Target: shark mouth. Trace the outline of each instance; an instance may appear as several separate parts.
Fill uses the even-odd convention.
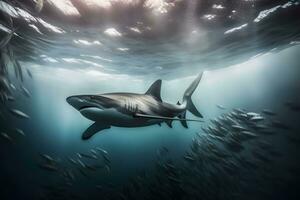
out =
[[[84,107],[80,107],[79,111],[84,110],[82,109],[92,108],[96,108],[101,109],[99,107],[91,106],[82,106]]]

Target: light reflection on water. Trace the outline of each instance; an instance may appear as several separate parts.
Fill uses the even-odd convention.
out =
[[[239,186],[252,189],[261,187],[273,197],[287,194],[286,187],[291,185],[291,192],[297,179],[290,179],[287,168],[295,174],[299,173],[299,166],[297,162],[299,146],[293,146],[298,136],[294,134],[299,130],[299,112],[293,111],[285,105],[287,101],[299,102],[299,36],[298,21],[290,17],[295,15],[299,5],[293,2],[288,4],[283,3],[276,7],[269,6],[267,10],[257,8],[249,18],[243,18],[240,11],[230,12],[230,16],[234,17],[234,13],[242,17],[230,26],[224,22],[221,14],[225,9],[234,9],[225,5],[212,6],[217,12],[186,19],[181,27],[166,26],[168,30],[160,32],[156,28],[166,29],[161,25],[154,26],[158,21],[165,22],[163,18],[156,17],[153,26],[140,22],[134,25],[120,26],[113,24],[102,26],[98,24],[83,26],[68,26],[63,22],[37,21],[24,13],[25,21],[14,19],[14,23],[20,27],[8,46],[15,52],[11,59],[19,60],[23,69],[29,69],[34,78],[25,73],[24,83],[12,76],[14,69],[10,64],[10,80],[18,88],[13,93],[16,100],[7,102],[0,107],[3,118],[0,122],[2,132],[9,133],[16,143],[11,145],[4,136],[1,154],[3,162],[0,169],[4,177],[4,187],[8,192],[4,193],[4,197],[9,197],[16,184],[18,188],[15,197],[21,196],[30,197],[34,196],[31,191],[40,190],[42,185],[56,185],[62,176],[39,168],[41,158],[40,154],[47,154],[58,160],[59,164],[75,171],[68,158],[78,157],[76,153],[89,153],[92,148],[100,147],[109,152],[110,162],[109,168],[96,173],[87,179],[83,174],[77,174],[71,192],[90,193],[91,198],[99,196],[94,186],[100,184],[107,186],[111,184],[129,186],[128,179],[136,176],[138,171],[146,171],[150,177],[145,184],[152,184],[151,180],[160,172],[155,168],[161,162],[173,160],[177,168],[182,167],[192,174],[188,180],[199,183],[196,177],[204,175],[202,180],[218,184],[218,180],[212,181],[214,177],[206,178],[211,174],[223,178],[224,182],[231,180],[229,175],[210,167],[214,162],[208,161],[201,172],[194,175],[194,167],[187,165],[184,158],[197,137],[201,143],[210,136],[200,128],[211,124],[211,119],[230,112],[237,107],[248,111],[261,113],[263,109],[269,109],[276,113],[275,118],[292,127],[289,131],[276,128],[277,135],[259,137],[257,141],[267,139],[283,156],[277,156],[274,162],[280,164],[257,164],[262,168],[270,168],[281,173],[250,171],[246,175],[273,178],[278,174],[289,180],[276,180],[282,184],[281,190],[275,191],[268,182],[263,181],[259,187],[251,182],[245,182]],[[123,128],[113,127],[95,135],[91,140],[81,141],[81,134],[92,122],[82,116],[66,102],[66,97],[79,94],[98,94],[110,92],[125,92],[144,93],[155,79],[162,79],[162,100],[173,104],[181,100],[183,93],[197,74],[204,70],[203,79],[192,97],[196,106],[204,116],[205,123],[190,122],[187,130],[178,122],[173,122],[173,128],[169,128],[166,124],[137,128]],[[27,120],[18,119],[9,112],[10,107],[20,109],[31,117]],[[242,154],[229,152],[236,157],[248,157],[257,146],[248,143]],[[159,160],[157,152],[164,146],[169,152],[164,160]],[[20,128],[25,132],[26,137],[14,137],[12,128]],[[20,86],[25,86],[30,92],[31,98],[26,97],[21,91]],[[159,174],[162,188],[169,183],[163,180],[166,174]],[[205,149],[203,157],[213,155],[212,149]],[[204,189],[208,191],[217,191],[217,187]],[[1,23],[0,29],[7,33],[6,25],[2,27]],[[233,189],[239,180],[231,181]],[[192,114],[187,113],[187,118],[196,118]],[[292,143],[281,137],[291,137]],[[201,191],[205,186],[201,185],[196,191]],[[228,166],[221,162],[219,168]],[[239,169],[248,170],[243,166],[238,165]],[[261,197],[259,192],[252,195]],[[178,20],[174,14],[171,19]],[[221,110],[217,105],[226,108]],[[184,188],[187,192],[192,188]],[[136,198],[141,197],[136,193]]]

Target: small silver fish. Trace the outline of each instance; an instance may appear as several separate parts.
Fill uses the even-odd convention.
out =
[[[51,164],[41,164],[39,165],[41,169],[44,169],[50,171],[58,171],[58,168],[55,166]]]
[[[77,159],[77,162],[84,168],[86,168],[86,165],[79,159]]]
[[[76,164],[78,164],[74,159],[69,157],[68,159],[71,163]]]
[[[97,159],[97,156],[93,155],[90,155],[82,153],[79,153],[77,154],[79,158],[85,157],[86,158],[93,159]]]
[[[1,136],[5,139],[10,142],[13,142],[13,140],[7,133],[1,132]]]
[[[28,89],[27,89],[23,86],[21,86],[21,89],[24,95],[29,98],[31,97],[31,95]]]
[[[98,151],[96,151],[93,149],[91,149],[90,152],[95,155],[99,154],[96,152]]]
[[[76,153],[76,154],[79,158],[83,158],[82,157],[80,153]]]
[[[194,159],[193,157],[189,155],[185,155],[184,158],[186,160],[190,162],[194,162],[195,161],[195,157]]]
[[[243,131],[241,132],[243,135],[244,136],[248,139],[248,138],[251,139],[249,138],[254,138],[258,136],[256,134],[249,131]]]
[[[15,128],[14,131],[18,134],[24,136],[25,136],[25,135],[24,131],[18,128]]]
[[[14,90],[16,90],[16,88],[14,84],[12,83],[10,83],[10,88]]]
[[[218,104],[216,105],[217,107],[218,108],[222,110],[225,110],[226,109],[223,105]]]
[[[247,116],[251,117],[260,116],[258,113],[252,112],[248,112],[247,114],[246,112]]]
[[[30,119],[30,116],[23,112],[17,109],[10,109],[11,114],[12,114],[17,117],[26,119]]]
[[[103,153],[108,155],[108,152],[105,150],[99,147],[98,147],[95,149]]]
[[[33,78],[33,76],[30,70],[28,69],[26,69],[27,73],[30,78]]]
[[[262,109],[262,113],[266,114],[264,115],[268,115],[272,116],[276,115],[276,113],[268,109],[264,109],[263,111]]]
[[[10,87],[9,82],[5,76],[0,75],[0,88],[1,90],[10,91]]]
[[[48,162],[51,163],[55,163],[55,160],[50,156],[46,154],[41,154],[39,155],[43,158]]]
[[[259,116],[254,116],[250,118],[251,121],[256,122],[262,121],[265,119],[263,117],[258,115]]]

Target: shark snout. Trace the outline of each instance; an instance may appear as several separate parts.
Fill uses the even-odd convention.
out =
[[[84,106],[84,102],[83,99],[77,96],[71,96],[67,98],[66,99],[66,100],[69,104],[75,108],[75,109],[80,110],[80,108]]]
[[[76,96],[71,96],[67,98],[66,99],[67,102],[73,107],[77,110],[81,112],[83,109],[92,108],[97,108],[102,109],[102,107],[99,103],[94,100],[93,99],[91,95],[78,95]]]

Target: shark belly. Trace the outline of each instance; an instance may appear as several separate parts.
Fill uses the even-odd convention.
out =
[[[81,110],[80,111],[81,114],[88,119],[93,121],[102,123],[118,127],[140,127],[147,126],[159,123],[163,122],[161,121],[163,120],[153,119],[149,119],[137,118],[132,115],[128,114],[125,114],[113,108],[105,109],[101,109],[93,107],[91,108],[85,108]]]

